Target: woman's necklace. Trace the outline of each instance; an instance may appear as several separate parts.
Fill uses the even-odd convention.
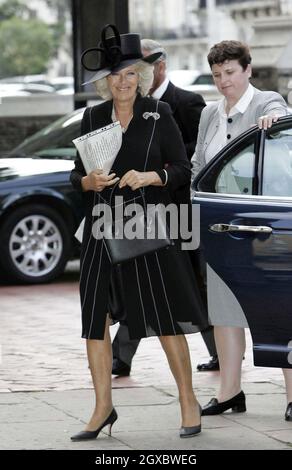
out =
[[[112,121],[114,122],[119,121],[121,125],[122,132],[124,133],[126,132],[131,121],[133,117],[133,112],[125,122],[123,119],[123,121],[119,118],[118,114],[115,110],[115,109],[113,105],[112,114]]]

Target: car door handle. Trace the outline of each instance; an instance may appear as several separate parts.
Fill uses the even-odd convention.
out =
[[[272,228],[267,226],[254,226],[242,225],[222,224],[214,224],[209,227],[211,231],[216,232],[242,232],[240,231],[259,233],[272,233]]]

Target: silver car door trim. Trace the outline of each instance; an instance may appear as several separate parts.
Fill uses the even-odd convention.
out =
[[[270,204],[281,205],[286,204],[291,207],[292,203],[292,197],[272,196],[259,196],[253,195],[231,194],[220,193],[200,192],[194,192],[192,200],[194,201],[199,199],[216,200],[219,202],[224,201],[232,202],[236,199],[236,202],[249,202],[254,204],[258,203],[263,204]]]

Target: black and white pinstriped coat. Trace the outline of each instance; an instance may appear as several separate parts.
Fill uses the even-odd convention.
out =
[[[153,335],[171,335],[194,332],[206,327],[207,321],[197,288],[189,256],[176,245],[167,250],[160,251],[123,264],[122,269],[122,278],[124,289],[124,309],[131,339],[137,339]],[[95,240],[91,233],[92,225],[95,219],[92,215],[92,207],[101,200],[109,201],[112,188],[107,188],[100,193],[91,191],[83,193],[85,205],[86,218],[81,252],[80,289],[82,316],[82,337],[89,339],[103,339],[104,335],[106,316],[108,312],[108,302],[111,267],[103,240]],[[165,167],[168,174],[168,182],[166,187],[150,186],[146,188],[145,195],[146,203],[160,203],[167,204],[171,202],[168,188],[176,189],[188,183],[191,176],[190,166],[179,130],[166,103],[159,102],[158,107],[159,118],[156,122],[154,134],[149,153],[146,171],[156,171],[163,177]],[[139,94],[134,104],[134,115],[126,132],[123,136],[123,143],[111,170],[121,177],[131,168],[143,172],[147,151],[154,126],[153,118],[143,119],[144,112],[155,112],[157,103],[153,98],[142,98]],[[92,129],[97,129],[111,123],[112,100],[91,108],[91,119]],[[77,190],[82,191],[81,179],[86,173],[78,155],[71,176],[71,182]],[[115,195],[123,195],[125,200],[129,201],[140,197],[140,193],[127,187],[117,191]],[[82,122],[80,133],[84,134],[90,131],[89,108],[86,108]]]

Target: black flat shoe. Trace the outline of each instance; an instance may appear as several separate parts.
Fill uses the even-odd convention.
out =
[[[201,431],[201,422],[200,424],[195,426],[189,427],[181,427],[180,430],[179,434],[180,438],[190,438],[200,433]],[[200,415],[202,415],[202,409],[200,405],[199,404]]]
[[[128,376],[130,375],[131,367],[127,364],[120,360],[121,359],[114,358],[113,360],[112,369],[112,373],[113,375],[124,376]]]
[[[220,414],[230,409],[234,412],[238,412],[238,413],[246,411],[246,400],[245,395],[242,390],[240,393],[228,400],[220,403],[218,401],[216,398],[212,398],[209,403],[202,408],[202,416],[215,415]]]
[[[292,402],[290,402],[287,406],[285,414],[285,420],[288,421],[292,421]]]
[[[71,437],[72,442],[73,441],[79,441],[96,439],[101,430],[106,426],[109,425],[109,435],[111,435],[111,429],[115,421],[117,420],[118,416],[115,409],[113,407],[113,409],[108,417],[97,430],[93,431],[83,431]]]
[[[197,370],[200,371],[216,371],[220,370],[218,356],[212,356],[209,361],[210,362],[199,364],[197,366]]]

